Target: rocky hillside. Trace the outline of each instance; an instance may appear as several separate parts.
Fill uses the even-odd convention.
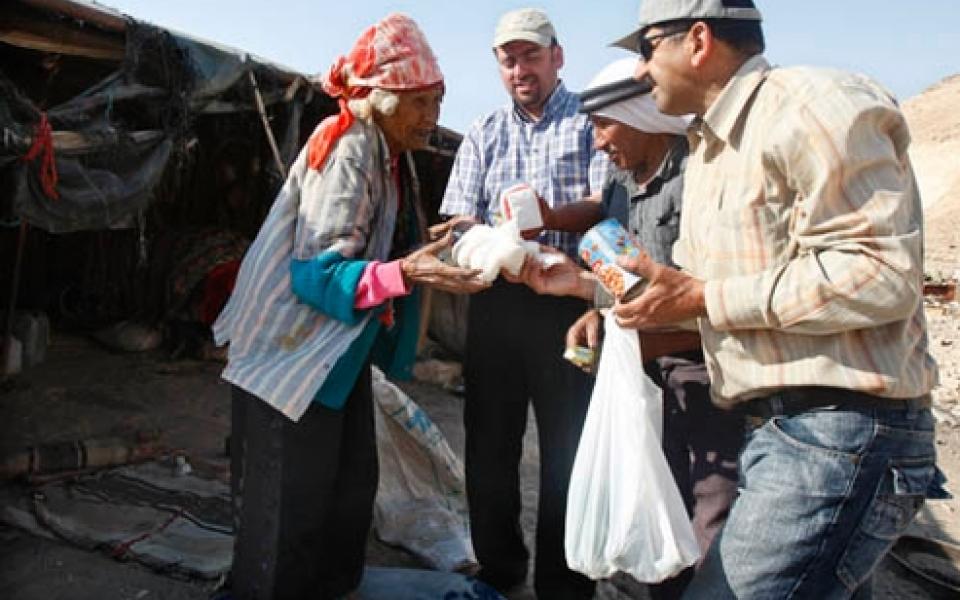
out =
[[[926,272],[935,277],[952,277],[960,267],[960,73],[945,79],[903,104],[903,109],[908,121],[913,139],[911,155],[918,179],[925,208],[926,240]]]

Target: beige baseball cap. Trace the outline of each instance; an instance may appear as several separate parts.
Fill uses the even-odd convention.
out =
[[[546,13],[539,9],[525,8],[508,12],[501,17],[496,28],[492,47],[496,48],[510,42],[519,40],[532,42],[544,47],[550,47],[557,36],[556,32]]]
[[[713,19],[762,20],[761,14],[752,0],[641,0],[638,24],[633,32],[615,41],[611,45],[623,48],[634,52],[638,50],[639,37],[642,31],[651,26],[670,21],[685,19]]]

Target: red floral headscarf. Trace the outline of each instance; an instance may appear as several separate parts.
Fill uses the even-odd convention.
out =
[[[321,169],[334,144],[354,124],[355,118],[348,106],[348,99],[366,97],[372,88],[391,90],[409,90],[427,87],[443,82],[443,77],[436,59],[423,34],[413,20],[402,14],[391,14],[362,33],[348,55],[338,57],[323,80],[323,88],[331,96],[338,99],[341,112],[324,120],[309,141],[308,163],[311,168]]]

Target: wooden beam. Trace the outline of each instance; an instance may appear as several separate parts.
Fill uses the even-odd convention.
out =
[[[121,37],[69,26],[58,22],[26,17],[15,13],[9,4],[0,9],[0,41],[12,45],[38,51],[118,61],[122,61],[125,54],[125,40]]]
[[[20,3],[53,13],[74,19],[78,21],[95,25],[105,30],[123,33],[126,29],[126,22],[122,13],[106,6],[96,6],[87,2],[76,2],[69,0],[19,0]]]
[[[72,131],[52,131],[53,146],[56,152],[63,152],[68,154],[76,152],[85,152],[99,148],[114,145],[119,141],[119,135],[115,133],[109,134],[83,133]],[[124,133],[134,142],[139,143],[154,141],[164,137],[165,133],[161,130],[141,130]],[[21,137],[14,134],[9,130],[3,130],[9,143],[29,149],[33,142],[33,136],[29,135]]]

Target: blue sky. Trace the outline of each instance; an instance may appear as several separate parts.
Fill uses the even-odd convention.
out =
[[[426,0],[413,1],[345,0],[99,0],[104,4],[137,18],[245,50],[307,74],[325,72],[336,56],[347,52],[362,29],[391,12],[405,12],[420,24],[438,57],[448,83],[440,124],[463,132],[477,116],[507,102],[489,46],[497,18],[506,10],[527,6],[543,7],[552,18],[565,51],[566,64],[560,74],[570,89],[579,90],[608,62],[627,55],[626,51],[606,47],[610,41],[631,30],[637,16],[638,0],[610,0],[545,2]],[[960,0],[757,0],[764,17],[768,59],[779,65],[810,64],[856,70],[878,79],[904,101],[949,75],[960,72]]]

